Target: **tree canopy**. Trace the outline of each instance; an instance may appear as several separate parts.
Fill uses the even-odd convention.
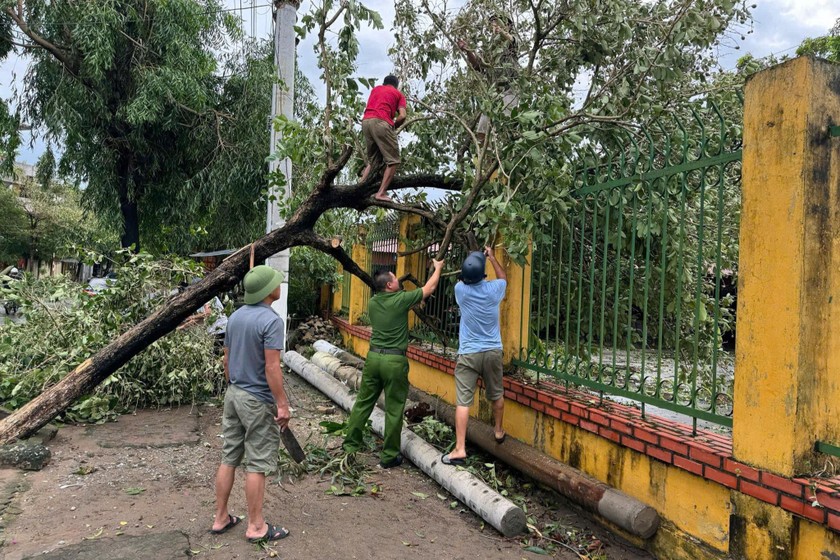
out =
[[[209,229],[224,232],[215,222],[236,218],[249,210],[241,201],[259,197],[263,159],[268,154],[266,120],[271,79],[269,51],[264,45],[242,44],[237,20],[216,0],[122,0],[114,3],[32,0],[4,3],[0,26],[2,55],[14,46],[32,56],[32,64],[17,104],[17,115],[44,133],[49,144],[62,148],[57,172],[85,185],[83,201],[121,231],[121,245],[138,249],[142,240],[158,250],[189,250],[194,237],[210,243],[225,243],[224,234],[194,236]]]

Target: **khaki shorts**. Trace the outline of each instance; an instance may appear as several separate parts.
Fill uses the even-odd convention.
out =
[[[504,396],[502,379],[503,373],[503,352],[500,348],[476,353],[458,355],[454,373],[456,384],[456,401],[458,406],[472,406],[478,377],[481,376],[484,382],[486,397],[488,401],[496,401]]]
[[[245,457],[245,467],[247,472],[270,474],[277,470],[279,444],[280,446],[280,429],[274,418],[276,414],[276,406],[262,401],[254,397],[249,393],[233,385],[229,385],[225,395],[222,422],[222,431],[224,439],[222,454],[222,464],[238,467]]]
[[[362,129],[366,144],[367,159],[373,170],[380,167],[384,164],[388,166],[400,164],[400,155],[396,132],[393,126],[381,119],[366,119],[362,121]]]

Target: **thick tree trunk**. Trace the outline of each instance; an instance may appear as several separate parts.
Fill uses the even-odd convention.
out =
[[[117,187],[121,214],[123,222],[123,230],[120,238],[121,248],[132,248],[136,252],[140,251],[139,223],[139,213],[137,199],[131,191],[132,176],[134,168],[133,161],[133,155],[129,153],[123,153],[118,157],[117,168],[118,183]]]
[[[135,252],[140,250],[139,225],[138,206],[136,201],[132,200],[121,201],[120,208],[123,220],[123,231],[120,238],[120,243],[122,248],[133,248]]]
[[[134,356],[171,331],[199,307],[221,292],[231,289],[245,274],[249,267],[250,244],[233,254],[199,283],[194,284],[78,366],[58,383],[0,422],[0,445],[31,435],[69,407],[80,397],[88,393]],[[304,201],[285,225],[253,243],[255,264],[262,263],[270,256],[293,246],[308,245],[332,255],[344,265],[345,269],[372,285],[371,277],[348,257],[340,247],[332,248],[328,239],[322,239],[312,231],[315,223],[324,212],[332,208],[346,207],[363,209],[374,203],[372,196],[378,185],[369,182],[363,185],[333,186],[332,182],[347,162],[352,152],[347,150],[333,168],[327,170],[310,197]],[[395,179],[391,189],[425,187],[451,188],[452,182],[438,176],[425,175]]]

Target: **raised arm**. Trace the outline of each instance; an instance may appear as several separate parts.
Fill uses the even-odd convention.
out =
[[[432,262],[435,269],[431,277],[427,280],[426,284],[422,288],[423,300],[427,299],[435,290],[438,285],[444,261],[440,260],[440,261],[432,259]]]
[[[466,56],[468,62],[473,69],[480,72],[484,70],[487,65],[473,50],[469,48],[464,40],[460,39],[456,43],[458,47]]]
[[[492,266],[493,267],[496,278],[502,280],[507,280],[505,271],[495,257],[492,247],[486,246],[484,252]]]
[[[398,107],[398,113],[395,119],[394,124],[394,129],[398,129],[406,119],[406,107]]]

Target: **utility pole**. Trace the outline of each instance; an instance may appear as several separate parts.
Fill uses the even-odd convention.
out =
[[[273,87],[272,98],[270,144],[270,152],[274,152],[280,138],[273,125],[275,117],[280,115],[293,120],[295,57],[296,40],[294,28],[299,1],[293,0],[274,0],[274,58],[278,81]],[[266,234],[284,225],[286,220],[280,216],[279,207],[291,197],[292,174],[291,160],[286,158],[282,160],[272,160],[269,164],[269,170],[272,174],[280,170],[286,181],[282,192],[273,186],[269,193]],[[290,251],[287,249],[266,259],[266,264],[283,273],[284,279],[281,288],[281,298],[273,304],[273,308],[283,320],[284,328],[288,331],[288,286]]]

